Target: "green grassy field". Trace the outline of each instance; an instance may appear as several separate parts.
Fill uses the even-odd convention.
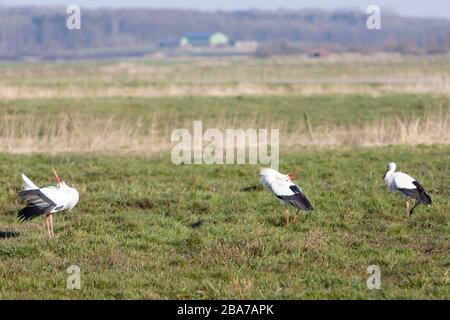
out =
[[[449,56],[350,55],[315,59],[303,57],[273,57],[266,59],[192,59],[138,60],[95,62],[0,64],[0,238],[0,299],[133,299],[203,299],[207,298],[292,299],[450,299],[450,204],[449,200],[450,144]],[[283,227],[283,208],[274,196],[257,186],[260,167],[256,165],[175,165],[170,161],[171,133],[180,128],[192,130],[193,120],[202,120],[204,129],[280,129],[280,171],[284,172],[299,171],[298,182],[316,209],[299,217],[297,224]],[[23,206],[17,195],[21,187],[20,173],[25,173],[39,186],[54,184],[51,167],[80,192],[80,202],[72,212],[55,216],[55,239],[48,240],[42,217],[27,223],[19,223],[15,215]],[[381,178],[389,161],[395,161],[399,169],[417,178],[433,198],[432,207],[419,206],[411,217],[406,217],[403,199],[386,191]],[[66,289],[67,267],[77,265],[81,271],[81,290]],[[381,270],[381,290],[369,290],[366,285],[369,265],[378,265]]]
[[[276,56],[264,59],[244,58],[217,58],[211,57],[159,59],[134,59],[118,61],[61,62],[0,63],[0,99],[6,99],[56,97],[86,97],[95,96],[108,97],[149,96],[224,95],[235,96],[240,94],[247,95],[319,94],[342,93],[380,94],[391,93],[432,93],[449,95],[450,55],[418,56],[414,55],[408,56],[389,54],[362,55],[354,54],[340,54],[318,59],[305,56]]]
[[[282,209],[275,197],[263,189],[245,189],[258,183],[258,166],[173,165],[168,154],[150,157],[83,155],[3,155],[0,161],[0,181],[3,191],[0,195],[0,298],[44,299],[49,298],[153,298],[157,299],[210,298],[345,298],[450,299],[449,276],[449,199],[448,178],[450,171],[449,146],[419,146],[415,147],[388,146],[377,148],[348,147],[336,149],[307,148],[281,155],[281,171],[300,170],[299,183],[316,208],[311,214],[300,216],[296,225],[284,228]],[[67,182],[76,186],[82,195],[79,204],[71,213],[55,216],[56,239],[48,240],[41,218],[20,225],[14,215],[21,206],[16,194],[20,187],[20,173],[24,172],[39,185],[52,184],[51,167],[56,167]],[[406,218],[401,197],[386,192],[381,178],[388,161],[396,161],[400,170],[410,173],[421,182],[433,198],[433,207],[417,207],[413,216]],[[67,290],[66,285],[66,268],[75,264],[81,268],[82,290]],[[374,264],[381,268],[381,290],[367,290],[367,267]]]
[[[148,98],[134,97],[122,98],[118,97],[110,98],[82,98],[78,99],[64,98],[25,99],[6,101],[0,101],[0,116],[33,116],[50,122],[59,115],[69,114],[86,118],[107,118],[111,117],[133,123],[140,120],[147,125],[156,120],[158,126],[173,130],[177,124],[188,124],[193,121],[201,119],[207,126],[218,127],[222,125],[246,125],[252,122],[259,126],[268,126],[272,123],[278,124],[282,123],[292,127],[304,122],[304,113],[309,114],[311,125],[362,125],[383,120],[387,122],[395,117],[404,118],[422,118],[427,115],[437,113],[441,108],[446,114],[450,108],[450,97],[443,95],[424,95],[394,94],[375,97],[367,95],[336,95],[310,96],[287,95],[279,96],[247,96],[225,97],[200,97],[196,96],[182,97],[164,97]]]

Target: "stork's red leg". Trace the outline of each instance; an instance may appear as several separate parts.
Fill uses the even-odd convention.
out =
[[[410,204],[408,199],[406,199],[405,207],[407,216],[411,215],[410,214]]]
[[[48,214],[47,213],[45,223],[46,225],[49,238],[53,238],[52,237],[50,226],[50,215]]]
[[[51,232],[52,238],[54,237],[53,224],[53,214],[50,214],[50,222]]]

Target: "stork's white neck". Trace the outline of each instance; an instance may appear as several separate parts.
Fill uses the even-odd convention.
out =
[[[390,168],[386,173],[384,179],[385,184],[389,191],[394,191],[392,187],[392,184],[394,176],[395,170],[396,168],[394,167],[392,168]]]
[[[397,168],[393,167],[389,169],[386,173],[385,177],[391,176],[395,171],[396,169]]]

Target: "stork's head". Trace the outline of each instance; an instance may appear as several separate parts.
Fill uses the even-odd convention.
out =
[[[394,172],[396,169],[396,164],[394,162],[390,162],[388,165],[387,169],[384,174],[383,176],[383,180],[389,172]]]
[[[55,169],[53,167],[53,173],[54,173],[57,184],[57,187],[60,188],[64,186],[65,184],[65,183],[58,175]]]
[[[298,179],[298,174],[295,172],[291,172],[293,173],[288,173],[287,176],[287,180],[292,181]]]
[[[77,190],[76,189],[69,186],[59,177],[54,168],[53,170],[57,183],[57,187],[60,189],[65,191],[69,195],[69,199],[67,207],[65,209],[69,210],[73,209],[76,205],[79,199],[79,194]]]

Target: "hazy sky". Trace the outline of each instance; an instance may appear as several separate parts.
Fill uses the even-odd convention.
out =
[[[340,8],[352,8],[365,9],[368,5],[372,4],[391,9],[398,13],[403,15],[427,17],[443,17],[450,18],[450,0],[346,0],[259,0],[222,0],[218,1],[208,0],[104,0],[0,0],[0,5],[60,5],[77,4],[83,7],[139,7],[162,8],[192,8],[206,10],[224,9],[225,10],[254,8],[265,9],[290,8],[323,8],[327,9]]]

